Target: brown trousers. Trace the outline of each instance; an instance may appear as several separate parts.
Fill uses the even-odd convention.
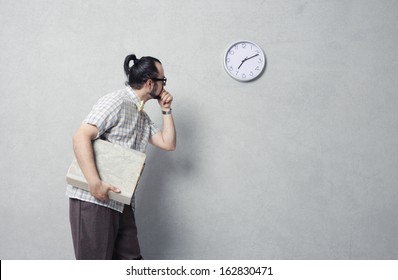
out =
[[[75,254],[77,260],[99,260],[122,259],[126,260],[141,259],[140,249],[137,236],[137,226],[136,228],[134,213],[129,205],[125,205],[123,213],[95,204],[74,199],[70,199],[70,219],[73,243]]]

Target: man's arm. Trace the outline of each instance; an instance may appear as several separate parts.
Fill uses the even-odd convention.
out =
[[[170,114],[171,115],[163,115],[163,126],[161,132],[157,133],[151,137],[150,136],[149,142],[153,145],[161,149],[169,151],[174,151],[176,148],[176,132],[174,123],[173,118],[174,117]]]
[[[120,190],[113,186],[103,182],[101,180],[97,170],[94,158],[94,154],[92,142],[96,137],[98,133],[98,127],[88,124],[82,124],[76,132],[73,137],[73,147],[76,158],[81,169],[88,183],[88,188],[90,192],[95,198],[105,201],[109,199],[108,191],[120,192]]]
[[[162,110],[171,114],[163,114],[163,125],[160,133],[156,133],[156,134],[150,137],[149,142],[153,145],[163,150],[172,151],[176,149],[176,131],[174,122],[173,117],[171,113],[171,106],[173,99],[171,94],[164,90],[161,94],[161,98],[159,100],[159,104]]]

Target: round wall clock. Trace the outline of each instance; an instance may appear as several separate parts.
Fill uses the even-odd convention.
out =
[[[227,49],[224,56],[224,64],[226,72],[233,78],[237,80],[242,82],[246,82],[254,80],[260,76],[265,69],[266,65],[266,59],[264,53],[260,47],[254,43],[249,41],[242,40],[234,43],[230,46]]]

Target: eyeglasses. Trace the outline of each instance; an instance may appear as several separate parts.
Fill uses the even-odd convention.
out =
[[[151,80],[158,81],[162,81],[163,82],[163,86],[166,86],[167,80],[167,78],[165,77],[163,78],[154,78]]]

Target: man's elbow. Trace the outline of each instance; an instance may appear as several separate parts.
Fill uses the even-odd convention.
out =
[[[169,151],[175,151],[176,149],[176,142],[172,142],[170,143],[163,143],[165,144],[163,148],[164,150]]]
[[[74,134],[72,137],[72,143],[74,147],[80,143],[82,142],[82,140],[86,138],[84,133],[82,132],[84,132],[80,127]]]
[[[171,145],[165,148],[167,149],[164,150],[171,151],[175,151],[176,149],[176,145]]]

